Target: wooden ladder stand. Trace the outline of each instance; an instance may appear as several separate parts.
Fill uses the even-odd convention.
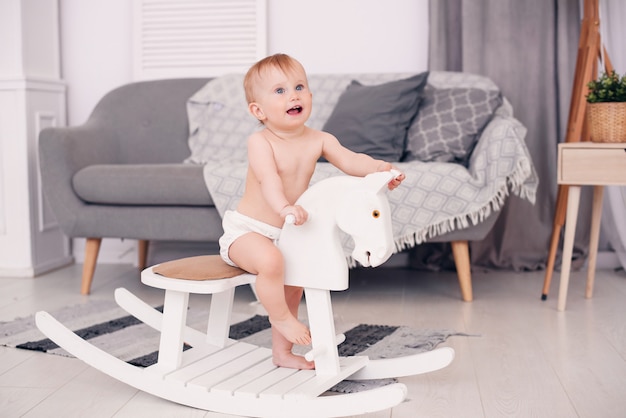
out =
[[[585,0],[577,55],[577,59],[568,119],[565,142],[589,141],[589,135],[587,125],[585,121],[586,99],[588,92],[587,84],[598,77],[598,59],[602,60],[607,73],[613,72],[613,68],[605,48],[601,45],[599,10],[599,0]],[[562,229],[564,225],[567,206],[568,190],[568,185],[558,185],[557,198],[548,258],[541,300],[546,300],[549,290],[553,272],[557,249]]]

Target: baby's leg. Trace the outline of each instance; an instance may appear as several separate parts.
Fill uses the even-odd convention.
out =
[[[272,331],[272,351],[274,364],[284,367],[299,369],[314,369],[315,365],[314,362],[309,362],[302,356],[292,353],[293,344],[286,339],[280,332],[273,328]],[[289,286],[285,286],[285,297],[291,313],[297,318],[299,305],[302,298],[303,288]]]
[[[272,349],[273,363],[278,366],[283,367],[297,369],[310,370],[315,368],[315,363],[307,361],[304,356],[292,353],[293,344],[286,339],[276,328],[272,328]]]
[[[311,342],[310,333],[307,327],[303,324],[292,314],[285,298],[284,273],[284,261],[281,252],[270,239],[256,233],[251,232],[244,235],[233,242],[229,250],[229,256],[233,262],[246,271],[257,275],[256,284],[256,291],[260,301],[268,313],[272,326],[290,342],[302,345],[306,345]]]

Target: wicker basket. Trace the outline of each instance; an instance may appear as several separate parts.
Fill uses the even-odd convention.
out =
[[[613,143],[626,142],[626,102],[605,102],[601,103],[587,103],[587,120],[591,141],[596,142],[611,142]]]

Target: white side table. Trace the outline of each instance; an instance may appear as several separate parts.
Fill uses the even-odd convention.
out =
[[[561,312],[565,310],[577,218],[579,207],[581,186],[587,185],[594,186],[587,280],[585,298],[592,298],[599,237],[604,185],[626,185],[626,143],[610,143],[578,142],[576,143],[559,143],[558,148],[558,160],[557,183],[569,186],[568,195],[561,272],[557,309]]]

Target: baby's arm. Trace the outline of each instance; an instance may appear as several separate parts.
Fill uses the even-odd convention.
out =
[[[305,222],[307,218],[307,213],[301,206],[294,206],[290,204],[285,195],[282,181],[278,173],[273,151],[270,145],[261,134],[257,133],[251,136],[248,141],[248,155],[249,165],[260,185],[261,191],[265,199],[274,212],[280,215],[283,219],[289,214],[293,214],[296,219],[295,224],[299,225]]]
[[[387,171],[395,169],[391,163],[381,160],[375,159],[366,154],[353,152],[341,145],[337,138],[329,134],[325,134],[323,138],[323,156],[332,164],[347,174],[361,177],[374,172]],[[402,173],[389,183],[389,189],[392,190],[399,186],[401,182],[405,179],[405,175]]]

